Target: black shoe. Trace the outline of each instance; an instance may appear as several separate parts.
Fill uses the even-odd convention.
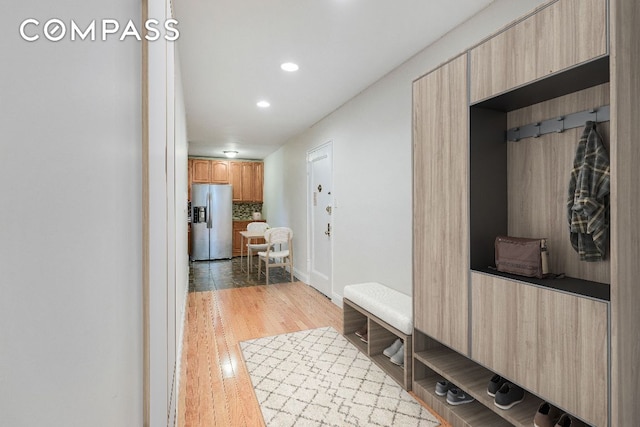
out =
[[[507,382],[507,380],[496,374],[490,380],[487,389],[488,396],[495,397],[496,392]]]
[[[506,410],[511,408],[517,404],[523,401],[525,394],[523,389],[511,383],[507,382],[500,389],[496,394],[494,403],[497,407],[501,409]]]

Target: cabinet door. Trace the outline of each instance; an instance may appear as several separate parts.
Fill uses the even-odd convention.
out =
[[[242,231],[246,230],[246,227],[249,221],[233,221],[233,225],[232,248],[232,256],[239,256],[241,252],[242,235],[238,234]]]
[[[242,201],[249,202],[253,201],[254,175],[253,162],[242,162]]]
[[[263,201],[264,172],[263,166],[263,162],[254,162],[253,165],[254,183],[253,188],[253,192],[252,201],[262,203]]]
[[[606,0],[559,0],[483,43],[470,51],[471,104],[532,81],[603,55],[607,54],[607,13]]]
[[[607,352],[608,309],[607,303],[484,274],[472,273],[472,353],[474,359],[491,370],[546,398],[593,425],[606,426],[608,409]]]
[[[232,186],[232,201],[237,202],[242,201],[242,162],[230,162],[230,183]]]
[[[192,181],[194,183],[209,183],[210,175],[210,168],[211,164],[209,160],[194,159],[192,165],[193,176]]]
[[[446,345],[464,354],[468,353],[468,276],[469,272],[468,213],[468,182],[469,170],[467,78],[467,58],[464,54],[416,81],[413,86],[414,214],[414,322],[416,328]]]
[[[229,184],[229,162],[222,160],[212,160],[210,167],[210,182],[218,184]]]

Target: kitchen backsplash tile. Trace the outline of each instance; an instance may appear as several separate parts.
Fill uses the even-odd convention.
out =
[[[262,212],[262,203],[233,203],[232,216],[234,220],[252,220],[252,212]]]

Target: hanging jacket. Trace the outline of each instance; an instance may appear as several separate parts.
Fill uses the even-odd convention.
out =
[[[592,121],[587,121],[579,142],[570,179],[567,204],[571,243],[583,261],[600,261],[604,259],[608,248],[610,174],[609,158],[600,136],[596,129],[596,123]]]

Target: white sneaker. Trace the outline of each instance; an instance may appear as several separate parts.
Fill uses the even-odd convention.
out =
[[[398,350],[390,359],[391,362],[395,364],[400,366],[404,366],[404,346],[402,343],[400,347]]]
[[[383,354],[387,357],[391,357],[398,351],[400,347],[404,343],[402,343],[401,339],[398,338],[394,343],[383,351]]]

